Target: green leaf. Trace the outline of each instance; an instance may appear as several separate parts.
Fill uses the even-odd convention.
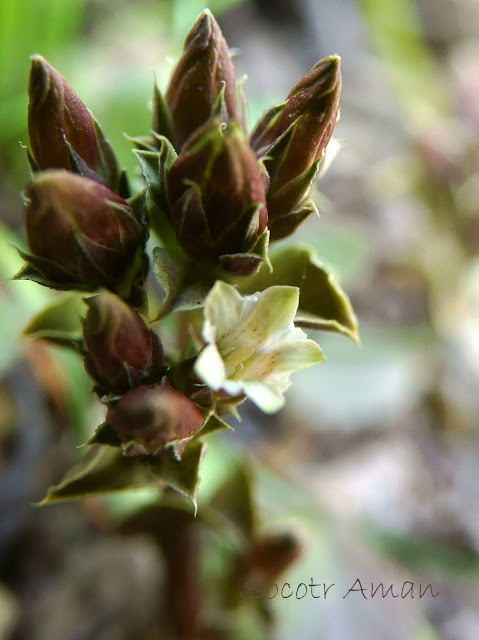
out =
[[[209,505],[213,509],[221,514],[221,516],[231,523],[236,531],[242,536],[245,541],[249,541],[254,537],[256,529],[256,521],[252,493],[252,471],[249,465],[243,459],[237,466],[213,497]]]
[[[199,471],[201,462],[206,452],[207,445],[199,441],[192,441],[187,446],[180,461],[175,459],[169,455],[159,456],[148,456],[151,470],[153,474],[160,482],[169,486],[176,490],[190,500],[194,506],[196,511],[197,505],[196,503],[197,493],[200,481],[200,475]]]
[[[162,93],[159,89],[156,81],[155,80],[153,91],[153,99],[152,103],[153,117],[153,121],[152,128],[154,133],[159,135],[168,139],[174,139],[172,120],[170,110]],[[155,136],[157,140],[159,139]]]
[[[268,207],[275,211],[274,221],[276,222],[277,210],[287,213],[302,200],[303,200],[310,191],[315,181],[322,158],[322,157],[314,162],[309,168],[295,178],[288,182],[278,190],[268,194]],[[267,169],[268,166],[265,159],[264,163]]]
[[[266,150],[270,143],[271,135],[284,109],[286,103],[282,102],[267,109],[260,118],[256,124],[250,136],[250,143],[253,149],[256,151]]]
[[[199,282],[194,284],[185,287],[179,294],[172,305],[171,312],[190,311],[203,307],[205,303],[205,299],[211,289],[212,283]]]
[[[129,490],[137,488],[170,486],[189,499],[196,509],[196,498],[199,482],[199,467],[206,448],[206,444],[196,441],[188,445],[180,462],[166,454],[154,456],[149,455],[130,457],[123,456],[120,450],[107,446],[95,446],[86,454],[82,460],[68,471],[60,483],[50,488],[46,497],[38,504],[43,505],[59,501],[93,495]]]
[[[228,275],[241,276],[248,276],[257,272],[262,262],[262,257],[246,253],[238,253],[236,254],[225,254],[220,257],[220,264],[222,269],[227,272],[226,279],[228,279]]]
[[[93,436],[82,446],[95,445],[102,445],[120,448],[122,443],[122,441],[117,432],[108,422],[104,422],[97,428]]]
[[[26,262],[22,268],[13,276],[9,279],[14,280],[28,280],[52,289],[65,290],[80,289],[79,283],[69,282],[56,283],[43,276],[42,272],[32,263],[42,264],[51,263],[50,261],[30,254],[17,248],[18,253]]]
[[[148,204],[148,210],[151,227],[154,232],[166,247],[176,248],[176,235],[169,218],[169,204],[166,191],[166,176],[177,155],[169,140],[154,133],[151,144],[156,146],[157,150],[138,150],[134,152],[140,164],[141,170],[146,183],[149,195],[151,200]]]
[[[163,188],[159,181],[159,171],[160,155],[157,151],[141,150],[134,150],[133,152],[138,160],[140,165],[141,171],[146,183],[148,189],[152,197],[155,202],[162,199],[163,195]]]
[[[314,202],[306,197],[306,199],[301,202],[295,209],[283,215],[277,217],[271,222],[270,227],[271,238],[273,241],[282,239],[290,235],[311,215],[319,216],[318,208]]]
[[[158,151],[136,150],[134,152],[140,164],[141,170],[152,198],[159,207],[163,210],[168,207],[165,189],[165,177],[167,172],[171,167],[177,156],[176,152],[169,141],[165,138],[159,136],[154,139],[158,141],[159,148]]]
[[[91,114],[95,129],[97,140],[97,146],[100,158],[100,164],[107,183],[110,189],[124,198],[127,199],[130,195],[125,174],[120,168],[114,149],[110,142],[106,137],[101,126],[94,116]]]
[[[300,289],[299,307],[295,319],[295,325],[300,327],[328,331],[337,332],[350,338],[360,344],[357,319],[350,302],[348,298],[331,273],[315,256],[311,248],[306,245],[297,245],[283,248],[277,251],[271,257],[273,272],[269,273],[264,264],[256,275],[246,280],[240,280],[237,285],[242,293],[253,293],[274,285],[284,285],[295,286]]]
[[[270,233],[267,228],[259,237],[249,252],[260,257],[267,267],[269,271],[272,271],[272,266],[270,261],[268,252],[270,239]]]
[[[82,338],[82,326],[81,321],[85,314],[86,308],[81,295],[77,293],[72,292],[61,296],[38,313],[33,317],[22,332],[24,336],[34,339],[43,339],[54,343],[71,346],[72,344],[81,342]]]
[[[163,247],[156,247],[153,251],[153,256],[152,260],[153,266],[153,272],[162,290],[162,293],[159,310],[155,318],[156,321],[169,313],[174,303],[182,288],[187,271],[187,267],[186,262]]]
[[[52,286],[51,282],[47,279],[28,261],[29,255],[25,252],[17,248],[19,255],[23,258],[27,260],[27,261],[16,274],[11,277],[12,280],[27,280],[35,282],[44,286]]]
[[[207,281],[199,281],[185,286],[184,282],[194,277],[194,273],[189,273],[189,268],[193,266],[188,264],[184,258],[162,247],[158,247],[153,250],[153,272],[162,290],[159,310],[155,318],[156,321],[173,312],[189,311],[203,307],[207,296],[213,283],[211,279]]]
[[[195,434],[194,439],[200,439],[213,433],[222,430],[229,430],[234,431],[233,427],[232,427],[225,422],[217,415],[213,414],[209,418],[205,425]]]
[[[126,139],[134,145],[138,151],[146,151],[155,153],[157,150],[153,143],[153,140],[151,136],[129,136],[125,134]]]
[[[445,577],[458,578],[467,576],[470,578],[479,576],[479,556],[473,548],[467,549],[458,548],[429,539],[425,539],[417,535],[391,532],[373,525],[363,525],[362,532],[370,544],[393,560],[394,562],[418,573],[424,573],[432,570]]]

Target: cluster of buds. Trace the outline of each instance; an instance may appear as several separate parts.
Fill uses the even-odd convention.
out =
[[[341,86],[340,60],[336,55],[322,60],[292,89],[285,102],[268,110],[254,128],[248,140],[241,111],[237,103],[234,67],[227,45],[218,25],[209,11],[204,11],[187,36],[183,55],[175,69],[164,97],[156,91],[153,146],[161,144],[166,137],[178,155],[168,170],[158,178],[166,197],[161,204],[175,232],[177,242],[186,254],[194,260],[217,265],[236,274],[247,275],[258,269],[261,242],[267,236],[274,240],[290,235],[303,220],[316,209],[310,198],[318,171],[337,119]]]
[[[138,455],[155,454],[167,448],[173,449],[175,455],[180,457],[189,441],[203,426],[204,418],[197,406],[184,394],[170,386],[165,376],[167,369],[161,340],[147,325],[140,315],[117,296],[107,291],[103,291],[87,300],[88,310],[83,325],[85,368],[95,382],[97,392],[107,399],[109,410],[107,414],[107,424],[115,430],[124,452],[128,455]]]
[[[29,84],[29,134],[32,153],[29,157],[33,172],[32,179],[25,191],[27,241],[31,252],[24,255],[28,261],[25,276],[57,289],[76,289],[93,291],[100,287],[130,293],[133,282],[142,276],[145,265],[143,250],[146,234],[141,219],[125,199],[127,188],[119,170],[115,154],[92,115],[62,75],[40,56],[33,56]]]
[[[180,457],[188,441],[203,426],[204,417],[194,403],[180,392],[170,387],[165,376],[167,368],[161,341],[131,304],[133,283],[144,276],[145,259],[144,246],[148,231],[145,222],[135,209],[135,199],[130,203],[124,198],[126,186],[120,174],[114,153],[96,121],[64,77],[40,55],[32,58],[29,88],[29,134],[32,153],[29,158],[33,176],[25,191],[26,209],[26,233],[30,253],[21,253],[29,261],[19,277],[31,278],[52,288],[92,291],[100,290],[93,296],[85,299],[88,309],[83,324],[83,352],[85,369],[94,381],[95,389],[109,407],[107,422],[115,429],[122,446],[129,455],[155,454],[168,447],[174,448],[175,455]]]
[[[269,414],[281,408],[293,372],[323,361],[322,349],[295,323],[298,310],[315,317],[320,327],[339,328],[344,318],[349,321],[349,306],[320,265],[311,262],[302,249],[293,254],[294,264],[284,265],[274,274],[275,257],[268,258],[269,241],[287,237],[315,208],[310,197],[337,119],[341,82],[338,56],[322,59],[292,90],[284,103],[268,109],[248,137],[239,101],[233,64],[227,43],[209,10],[203,12],[186,38],[184,49],[164,95],[155,86],[152,130],[148,137],[132,138],[146,183],[142,191],[132,196],[114,152],[95,119],[62,75],[40,56],[31,58],[29,121],[31,181],[25,190],[27,253],[21,252],[28,262],[17,277],[36,281],[50,288],[86,292],[81,340],[78,331],[73,345],[80,350],[95,391],[106,406],[106,420],[89,443],[118,447],[123,457],[139,457],[161,468],[171,487],[183,486],[188,478],[197,483],[197,472],[192,468],[161,467],[170,460],[199,464],[202,435],[226,426],[221,419],[247,398]],[[156,302],[160,305],[156,321],[175,311],[182,311],[187,322],[179,323],[177,349],[165,350],[147,315]],[[145,248],[151,229],[162,244],[153,253],[154,271],[163,292],[150,302],[144,285],[149,263]],[[264,542],[280,559],[272,563],[278,570],[295,554],[295,546]],[[320,310],[314,299],[315,287],[320,287],[324,302]],[[260,280],[268,270],[277,281]],[[258,276],[256,289],[247,287]]]

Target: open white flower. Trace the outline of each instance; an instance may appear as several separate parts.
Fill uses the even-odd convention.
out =
[[[206,298],[202,336],[206,345],[199,355],[195,364],[195,372],[204,383],[214,391],[223,391],[232,396],[247,395],[259,408],[268,413],[273,413],[284,405],[283,393],[291,384],[290,373],[323,361],[324,356],[319,346],[300,329],[293,325],[299,301],[299,288],[286,286],[272,286],[259,293],[242,297],[233,286],[218,280]]]

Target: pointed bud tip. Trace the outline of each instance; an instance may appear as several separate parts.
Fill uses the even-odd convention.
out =
[[[205,9],[199,16],[188,34],[184,44],[185,48],[194,40],[201,40],[204,47],[209,42],[215,29],[220,29],[216,21],[209,9]]]
[[[44,100],[51,88],[52,82],[52,71],[53,67],[40,55],[36,54],[31,57],[31,65],[28,89],[31,103],[34,98],[35,107],[38,107]]]
[[[210,9],[206,8],[201,13],[198,17],[197,21],[202,20],[215,21],[215,19]]]
[[[330,79],[332,85],[336,85],[340,77],[341,57],[337,55],[333,55],[325,58],[317,62],[312,68],[310,73],[315,73],[318,77],[322,76],[322,77]]]
[[[51,67],[51,66],[48,62],[42,55],[38,54],[32,54],[30,57],[32,69],[36,68],[45,67]]]
[[[217,22],[215,18],[209,9],[205,9],[199,16],[197,20],[197,24],[201,26],[206,26],[210,27],[216,24],[217,24]]]

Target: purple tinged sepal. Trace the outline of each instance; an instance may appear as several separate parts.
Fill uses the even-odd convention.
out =
[[[267,150],[276,139],[275,130],[277,124],[286,104],[285,102],[269,108],[258,121],[250,135],[250,145],[256,153],[258,158],[260,158],[265,155]]]

